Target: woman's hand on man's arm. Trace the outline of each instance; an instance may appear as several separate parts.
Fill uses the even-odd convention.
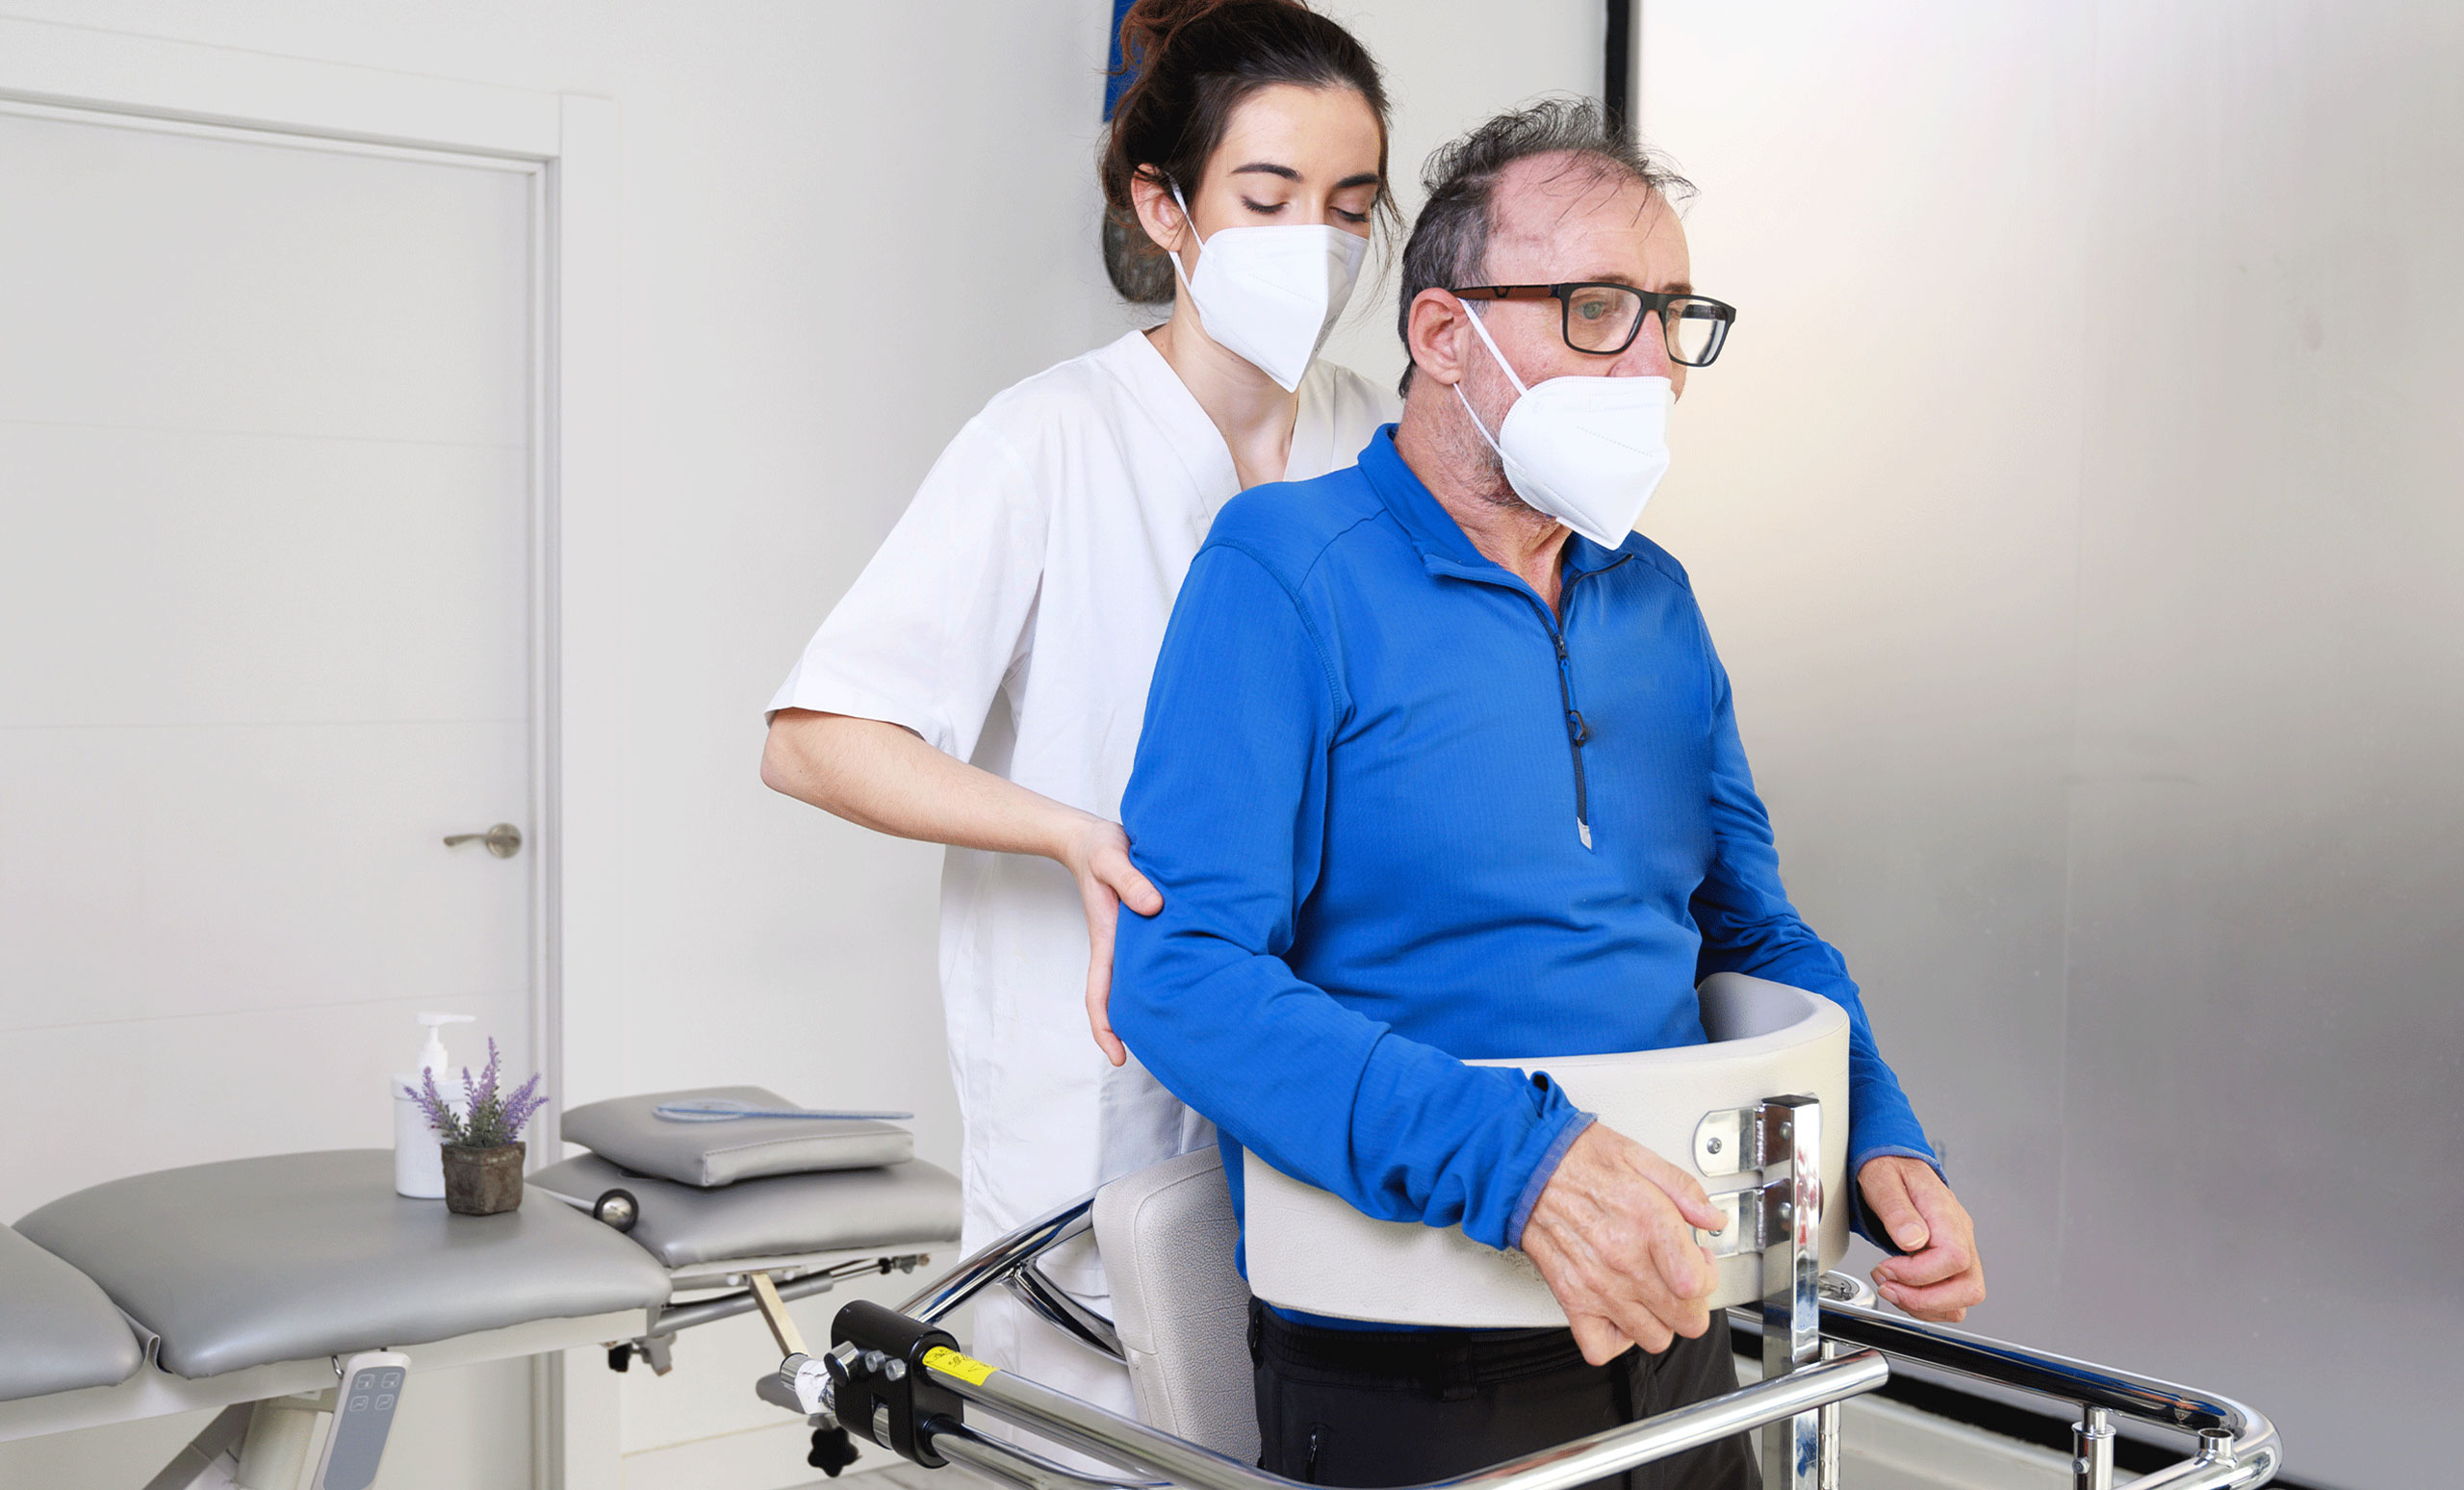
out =
[[[1116,925],[1122,905],[1142,915],[1151,916],[1163,910],[1163,898],[1150,882],[1130,862],[1128,838],[1121,825],[1089,814],[1068,838],[1060,861],[1074,875],[1088,920],[1091,953],[1085,998],[1087,1015],[1095,1042],[1116,1067],[1126,1064],[1127,1048],[1113,1031],[1108,1015]]]
[[[785,707],[772,718],[761,760],[761,779],[771,787],[865,828],[911,839],[1053,859],[1072,874],[1085,909],[1091,950],[1084,1003],[1094,1041],[1116,1066],[1124,1064],[1127,1053],[1107,1020],[1116,922],[1121,903],[1148,916],[1162,909],[1162,897],[1129,861],[1127,838],[1119,824],[1053,800],[940,751],[907,727],[886,721]]]

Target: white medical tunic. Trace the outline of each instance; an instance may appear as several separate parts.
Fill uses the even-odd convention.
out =
[[[894,722],[944,751],[1056,800],[1116,820],[1139,739],[1150,675],[1178,588],[1218,510],[1241,489],[1231,454],[1218,429],[1146,336],[1136,331],[1000,393],[950,443],[877,554],[825,621],[770,705]],[[952,1068],[963,1118],[964,1248],[969,1251],[1101,1183],[1196,1147],[1210,1131],[1136,1064],[1115,1069],[1092,1043],[1083,1007],[1090,949],[1083,908],[1070,873],[1050,860],[951,848],[943,876],[938,956]],[[1286,476],[1303,480],[1350,464],[1378,425],[1395,418],[1395,400],[1356,374],[1320,360],[1302,378]],[[1093,1299],[1110,1293],[1090,1248],[1046,1266],[1057,1283]],[[998,1350],[987,1320],[979,1310],[979,1349]]]

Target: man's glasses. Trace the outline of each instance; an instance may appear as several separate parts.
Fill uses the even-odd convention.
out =
[[[1689,367],[1707,367],[1717,357],[1736,315],[1735,308],[1722,301],[1695,295],[1642,291],[1628,285],[1601,282],[1477,286],[1453,289],[1450,292],[1466,300],[1559,300],[1563,338],[1574,350],[1600,355],[1616,355],[1628,349],[1637,336],[1647,313],[1657,313],[1668,353],[1673,362]]]

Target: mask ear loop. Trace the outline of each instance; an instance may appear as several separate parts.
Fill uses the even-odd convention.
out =
[[[1467,302],[1456,296],[1479,338],[1521,396],[1527,395],[1529,391],[1504,358],[1484,326],[1477,311]],[[1503,462],[1503,452],[1497,439],[1490,434],[1463,392],[1461,379],[1451,388],[1482,439]]]
[[[1169,187],[1173,197],[1183,215],[1185,225],[1192,239],[1194,251],[1202,254],[1204,245],[1197,233],[1194,219],[1177,185],[1173,184]],[[1185,291],[1194,297],[1194,294],[1189,274],[1183,268],[1177,252],[1167,251],[1167,256],[1172,265],[1177,278]]]

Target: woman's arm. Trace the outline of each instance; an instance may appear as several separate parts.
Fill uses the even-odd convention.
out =
[[[863,827],[895,835],[974,849],[1051,858],[1071,872],[1081,892],[1091,944],[1085,1004],[1095,1041],[1116,1066],[1124,1063],[1127,1053],[1110,1027],[1108,1012],[1115,929],[1120,903],[1149,916],[1162,909],[1162,897],[1129,861],[1127,837],[1118,824],[1053,800],[950,756],[903,727],[878,720],[790,707],[779,709],[772,719],[761,760],[761,778],[768,786]]]

